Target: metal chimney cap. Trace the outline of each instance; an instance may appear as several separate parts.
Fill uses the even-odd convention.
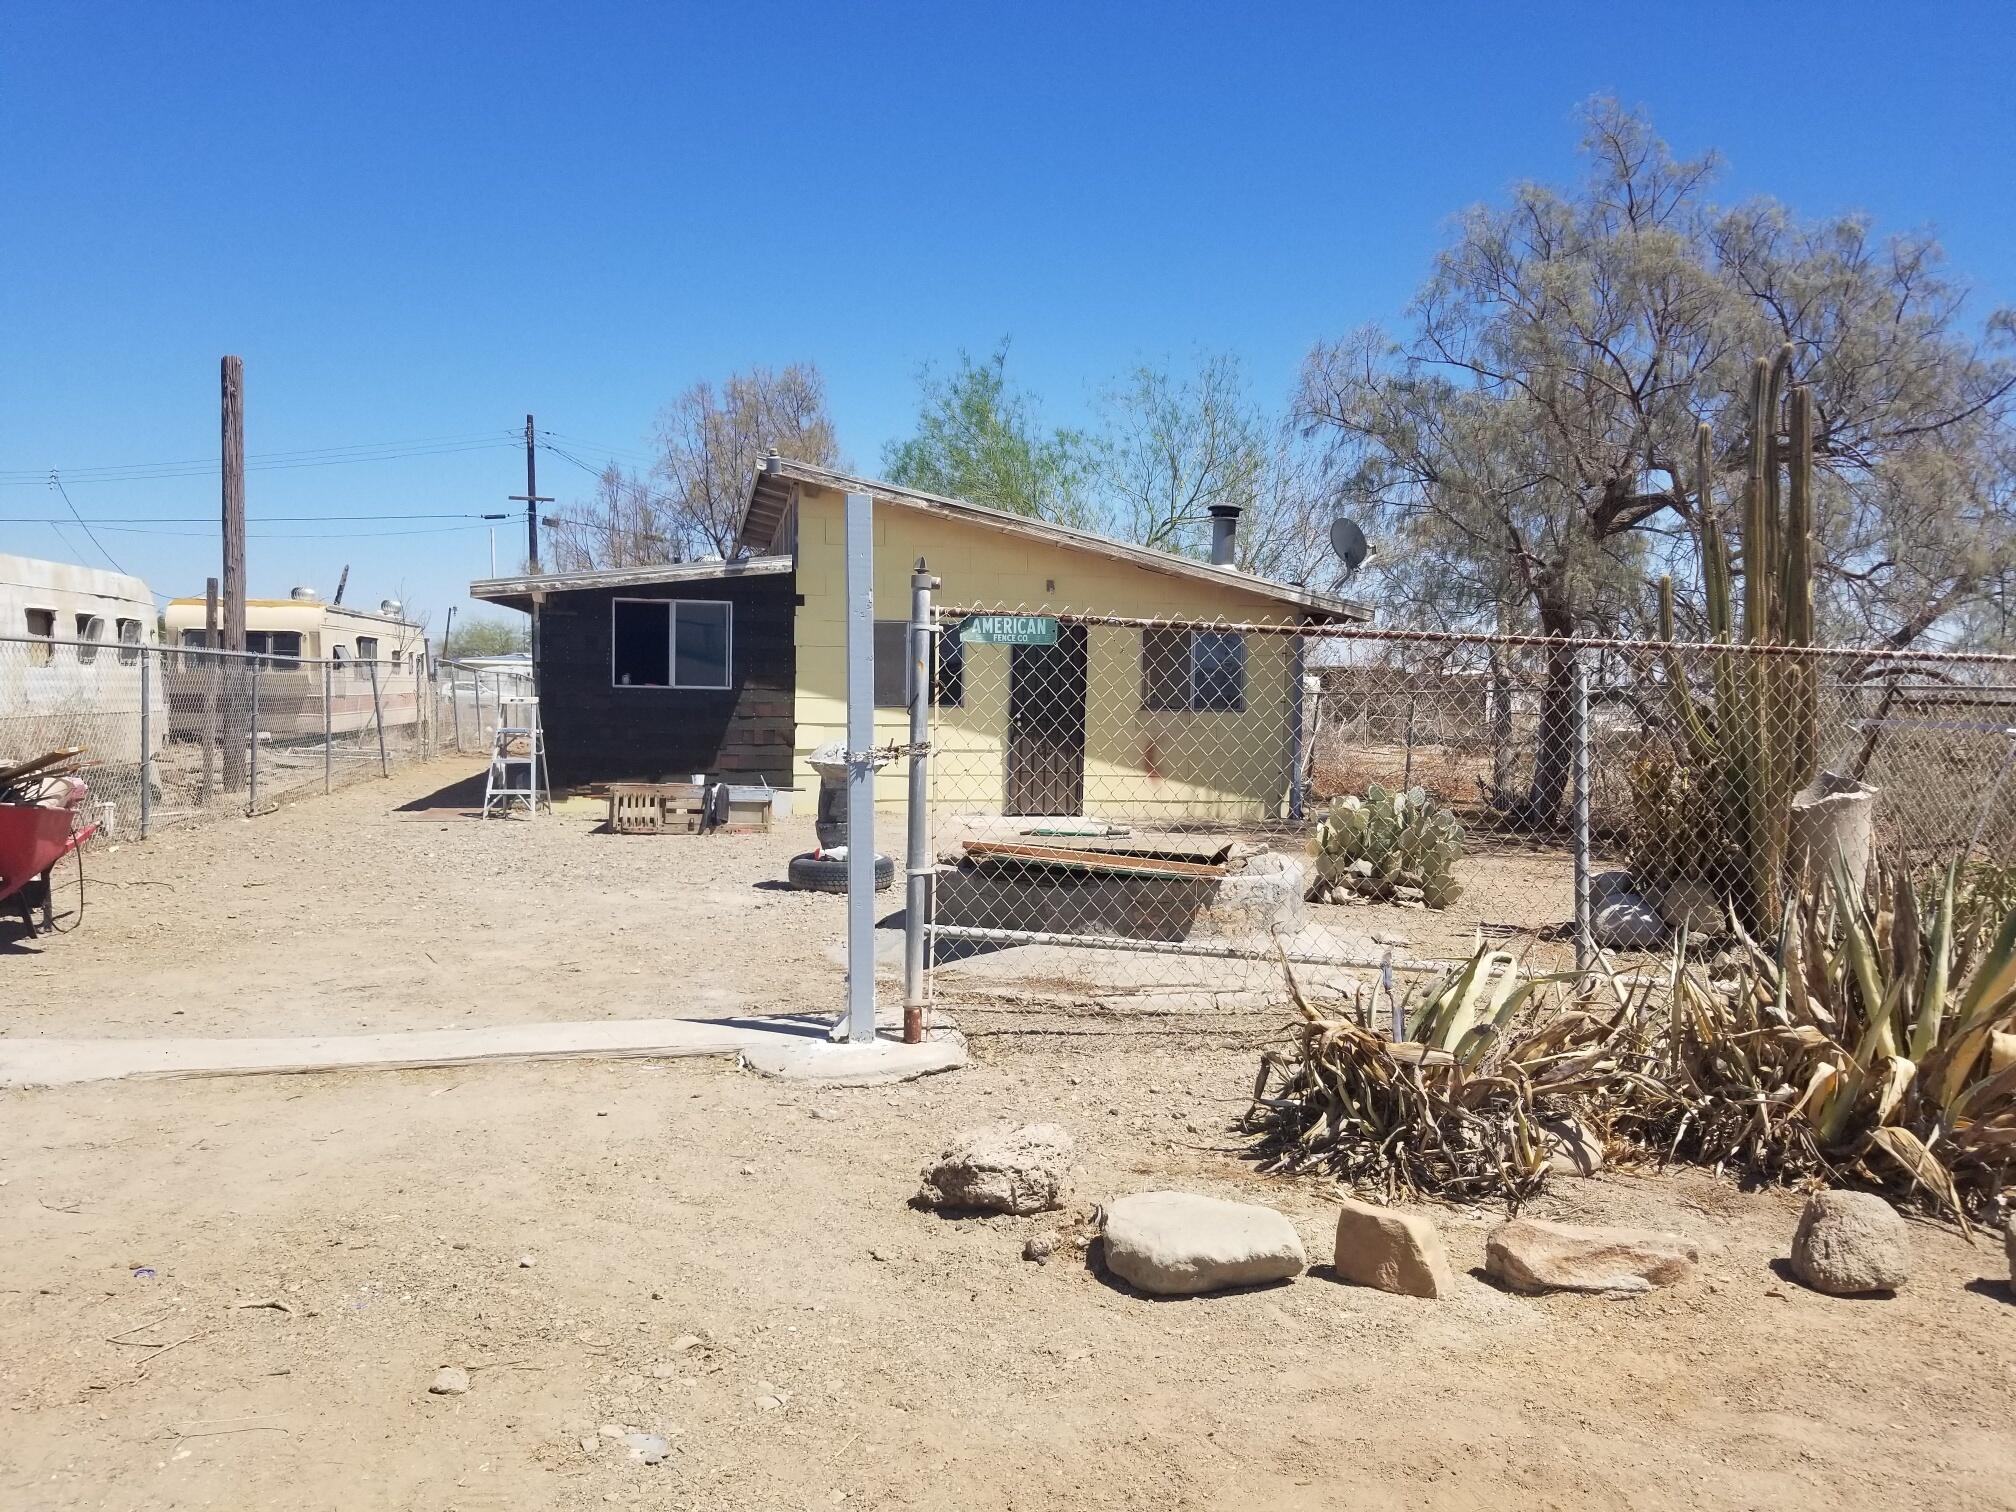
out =
[[[1212,519],[1236,520],[1243,514],[1243,507],[1235,504],[1219,503],[1207,506],[1207,513]]]

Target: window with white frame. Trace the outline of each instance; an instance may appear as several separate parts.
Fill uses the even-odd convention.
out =
[[[101,616],[83,612],[75,613],[75,638],[78,643],[76,648],[78,661],[83,664],[94,663],[104,635],[105,621]]]
[[[726,689],[732,685],[732,604],[720,601],[615,599],[611,608],[611,674],[613,686],[647,688]]]
[[[143,624],[138,619],[121,617],[116,620],[118,648],[118,659],[121,664],[130,665],[137,663],[141,655]]]

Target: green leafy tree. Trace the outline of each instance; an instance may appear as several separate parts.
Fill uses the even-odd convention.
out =
[[[529,651],[529,620],[521,617],[513,621],[486,615],[474,616],[455,624],[446,654],[454,658],[507,655]]]
[[[943,375],[928,368],[920,375],[921,403],[915,435],[885,447],[882,468],[890,482],[1058,523],[1085,526],[1095,522],[1088,491],[1094,461],[1086,436],[1072,429],[1046,429],[1037,418],[1034,402],[1007,378],[1008,349],[1006,341],[980,362],[962,351],[952,372]]]

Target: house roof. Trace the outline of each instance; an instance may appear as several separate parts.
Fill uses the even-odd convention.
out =
[[[880,502],[960,519],[988,528],[1102,556],[1156,572],[1213,583],[1292,605],[1321,620],[1370,621],[1373,610],[1364,604],[1187,557],[1105,537],[1092,532],[876,480],[862,479],[821,466],[773,456],[757,471],[738,536],[739,548],[759,551],[770,547],[789,505],[795,483],[840,491],[866,493]]]
[[[793,562],[789,555],[761,555],[730,562],[715,559],[566,573],[526,574],[471,582],[469,591],[471,598],[529,611],[534,594],[590,589],[601,589],[765,575],[792,572]]]

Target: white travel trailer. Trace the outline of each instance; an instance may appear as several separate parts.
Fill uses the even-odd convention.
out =
[[[287,599],[246,600],[246,650],[257,660],[260,735],[273,741],[321,740],[325,729],[323,661],[327,661],[328,727],[332,734],[371,728],[376,676],[378,705],[387,728],[412,725],[420,718],[420,685],[414,663],[425,659],[426,643],[422,627],[401,617],[401,605],[388,599],[374,611],[323,602],[311,588],[297,587]],[[206,725],[205,691],[214,699],[216,658],[176,657],[168,674],[176,739],[197,739]],[[205,599],[180,597],[169,602],[163,617],[169,644],[191,650],[207,645]]]
[[[150,782],[167,726],[167,693],[159,676],[143,676],[143,649],[158,645],[157,623],[152,594],[143,580],[129,575],[46,560],[0,554],[0,761],[31,758],[54,748],[76,744],[87,751],[86,779],[100,799],[101,819],[117,823],[107,806],[128,802],[137,816],[137,788],[144,774]],[[149,718],[142,719],[143,687]]]

